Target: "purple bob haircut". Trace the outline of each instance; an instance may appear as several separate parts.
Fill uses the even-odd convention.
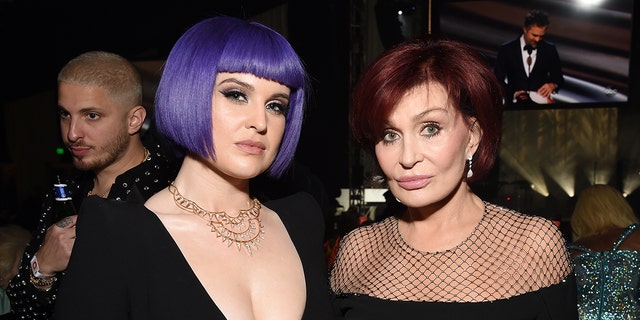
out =
[[[247,73],[283,84],[291,89],[291,94],[283,138],[277,156],[266,173],[273,177],[279,177],[286,171],[294,157],[299,139],[304,116],[305,96],[309,80],[303,63],[288,41],[279,33],[261,24],[227,16],[218,16],[202,20],[191,27],[181,36],[173,47],[166,61],[155,98],[155,120],[159,132],[189,152],[207,158],[216,159],[212,130],[213,123],[211,118],[213,89],[217,74],[221,72]]]

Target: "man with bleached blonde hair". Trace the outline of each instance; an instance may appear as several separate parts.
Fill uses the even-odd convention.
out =
[[[125,58],[113,53],[101,51],[91,51],[79,55],[68,62],[58,74],[58,110],[62,141],[70,153],[73,165],[78,172],[65,181],[77,209],[86,197],[91,196],[121,200],[125,200],[132,190],[136,189],[147,199],[170,183],[174,178],[180,163],[179,158],[172,151],[171,146],[152,130],[143,130],[148,111],[142,105],[143,94],[141,77],[135,66]],[[77,214],[53,222],[52,211],[55,196],[52,189],[45,197],[35,236],[25,251],[19,272],[7,289],[12,303],[12,312],[20,319],[49,319],[52,313],[58,287],[63,278],[75,240]]]

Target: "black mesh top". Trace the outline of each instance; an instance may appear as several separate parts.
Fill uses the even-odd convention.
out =
[[[440,252],[419,252],[405,243],[398,229],[398,217],[390,217],[374,224],[358,228],[344,237],[331,272],[331,286],[336,298],[337,306],[346,319],[404,319],[416,317],[427,319],[577,319],[576,295],[575,282],[565,241],[560,231],[551,221],[541,217],[527,215],[485,202],[485,208],[483,217],[472,233],[456,247]]]

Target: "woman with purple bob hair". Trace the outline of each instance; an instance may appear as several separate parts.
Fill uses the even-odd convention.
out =
[[[302,125],[307,79],[304,67],[297,55],[285,38],[263,25],[244,21],[238,26],[239,20],[217,17],[203,22],[192,27],[174,46],[165,65],[156,96],[156,111],[155,116],[159,130],[189,152],[215,158],[214,143],[211,132],[214,125],[211,120],[211,102],[216,75],[220,72],[239,73],[249,73],[261,78],[272,80],[292,88],[282,145],[279,154],[269,171],[274,176],[280,176],[289,165],[295,153]]]
[[[91,213],[78,218],[77,238],[64,284],[60,289],[55,319],[334,319],[323,248],[324,225],[323,214],[318,204],[310,194],[301,192],[262,204],[250,191],[250,180],[262,174],[277,178],[287,170],[293,159],[300,135],[309,80],[303,63],[286,39],[275,31],[261,24],[231,17],[218,16],[200,21],[187,30],[173,47],[166,62],[156,95],[155,118],[158,131],[184,150],[185,156],[176,180],[146,201],[134,195],[123,201],[98,200],[91,202]]]

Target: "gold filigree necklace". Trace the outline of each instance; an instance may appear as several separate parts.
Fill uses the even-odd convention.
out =
[[[215,232],[216,236],[222,238],[223,242],[230,246],[234,243],[239,251],[244,247],[248,254],[252,255],[252,246],[257,250],[260,240],[264,239],[264,227],[259,216],[261,212],[261,204],[258,199],[252,199],[253,206],[245,210],[239,210],[238,216],[231,216],[223,211],[215,212],[207,211],[191,200],[186,198],[180,194],[173,181],[171,182],[168,189],[173,195],[174,200],[177,206],[186,211],[191,212],[206,220],[211,232]]]

